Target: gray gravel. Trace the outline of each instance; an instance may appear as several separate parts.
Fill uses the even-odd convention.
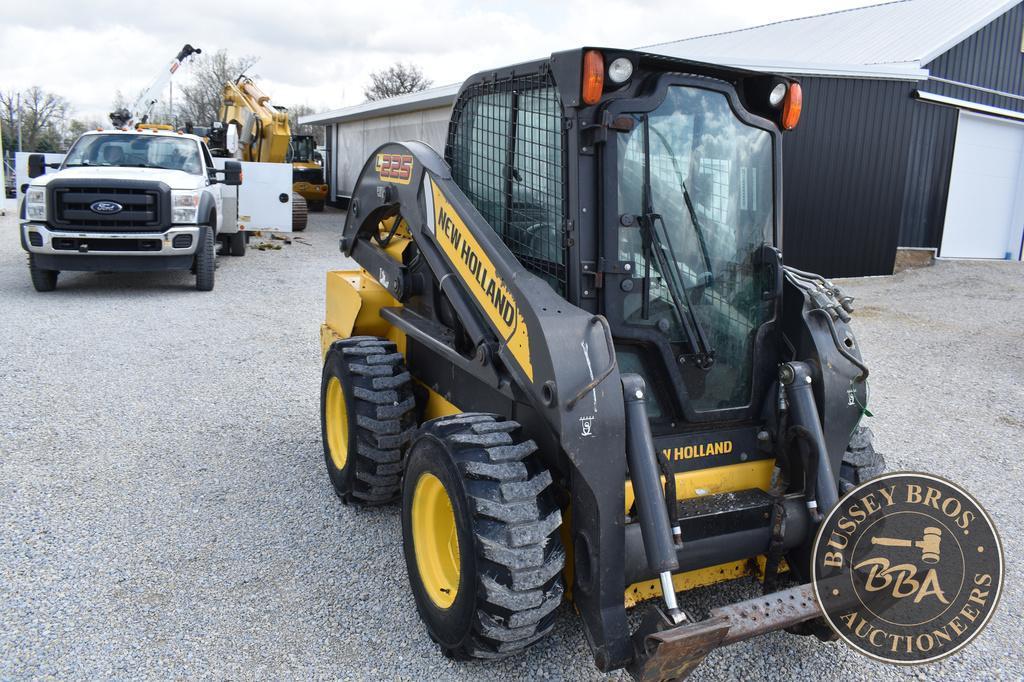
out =
[[[324,271],[346,264],[335,248],[341,213],[314,215],[302,242],[221,262],[214,293],[196,293],[187,274],[66,274],[52,295],[33,292],[11,217],[0,220],[0,617],[0,678],[116,678],[599,679],[574,613],[564,605],[554,635],[525,655],[495,664],[455,664],[440,656],[417,621],[401,555],[399,519],[395,509],[359,511],[341,507],[324,475],[318,423],[319,347]],[[872,428],[892,467],[926,470],[955,479],[978,495],[998,522],[1009,561],[1007,588],[992,624],[964,653],[929,667],[905,669],[873,663],[842,647],[778,633],[713,653],[699,673],[703,679],[1024,678],[1021,578],[1014,559],[1021,555],[1020,493],[1024,434],[1023,267],[1005,263],[945,263],[893,277],[848,282],[860,304],[856,326],[873,371]],[[743,582],[688,597],[697,610],[757,594],[753,584]]]

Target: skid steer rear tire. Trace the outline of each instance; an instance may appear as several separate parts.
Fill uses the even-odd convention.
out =
[[[566,556],[559,533],[562,518],[551,489],[552,477],[535,453],[535,442],[521,437],[519,424],[491,415],[466,413],[432,420],[423,426],[410,447],[403,487],[402,521],[404,554],[417,608],[432,638],[451,659],[500,658],[521,651],[550,632],[564,591],[562,572]]]
[[[843,458],[840,473],[840,493],[844,494],[857,486],[885,473],[886,465],[883,455],[875,450],[872,431],[868,427],[857,426],[853,433],[849,444]]]
[[[364,336],[337,341],[328,350],[323,367],[321,391],[321,421],[324,452],[329,477],[337,495],[345,504],[368,505],[388,503],[398,498],[400,491],[400,477],[404,466],[403,453],[415,430],[415,400],[412,393],[411,378],[394,343],[386,339]]]

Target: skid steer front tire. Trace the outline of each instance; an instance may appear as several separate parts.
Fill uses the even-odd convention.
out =
[[[845,494],[857,486],[885,473],[886,465],[883,455],[875,450],[873,433],[868,427],[857,426],[854,431],[843,458],[840,473],[840,493]]]
[[[323,446],[328,474],[337,495],[346,504],[367,505],[382,504],[394,501],[400,494],[400,478],[404,466],[403,451],[415,430],[415,400],[412,393],[411,378],[394,343],[386,339],[364,336],[337,341],[328,349],[323,368],[321,390],[321,419]]]
[[[431,637],[451,659],[499,658],[519,652],[551,631],[564,588],[561,574],[566,556],[559,533],[562,518],[551,491],[552,476],[535,454],[535,442],[519,436],[519,424],[490,415],[465,413],[426,422],[410,447],[403,487],[402,519],[404,555],[417,609]]]

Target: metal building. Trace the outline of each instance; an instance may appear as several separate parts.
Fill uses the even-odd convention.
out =
[[[301,124],[325,125],[326,131],[326,177],[330,187],[329,200],[336,205],[345,205],[350,196],[363,165],[377,147],[389,141],[420,140],[439,150],[443,150],[446,139],[451,108],[461,84],[454,84],[317,114],[302,116],[298,119]]]
[[[798,129],[784,136],[784,247],[787,263],[833,276],[891,274],[898,247],[935,248],[939,257],[1021,259],[1024,241],[1024,149],[1024,8],[1019,0],[904,0],[640,48],[645,51],[797,76],[804,87],[804,111]],[[390,139],[421,139],[442,149],[444,125],[458,86],[302,118],[302,122],[327,124],[337,169],[355,169],[335,174],[334,195],[342,197],[374,145],[372,131],[397,131]],[[418,135],[401,133],[413,110],[425,114]],[[360,121],[359,138],[344,128]]]

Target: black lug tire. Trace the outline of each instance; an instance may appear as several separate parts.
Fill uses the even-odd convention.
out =
[[[216,248],[213,230],[210,226],[200,226],[198,242],[194,260],[194,267],[196,282],[196,289],[200,291],[212,291],[215,283],[216,253]]]
[[[49,292],[56,289],[59,271],[39,268],[35,264],[34,255],[29,254],[29,267],[31,279],[34,289],[38,292]]]
[[[225,237],[228,248],[227,250],[230,255],[234,257],[241,257],[245,255],[246,251],[246,240],[244,232],[239,232],[228,235]]]
[[[419,614],[445,655],[457,659],[498,659],[521,651],[550,633],[565,589],[562,574],[566,555],[559,532],[562,517],[551,489],[552,477],[536,454],[536,443],[523,437],[518,423],[487,414],[466,413],[436,419],[424,424],[410,447],[403,489],[402,527],[406,565]],[[454,602],[446,609],[439,608],[430,598],[419,576],[412,532],[412,500],[418,480],[425,472],[439,477],[451,499],[460,551],[460,578]]]
[[[302,195],[295,193],[291,193],[292,209],[292,230],[297,233],[306,229],[308,221],[308,206],[305,199]]]
[[[307,201],[308,209],[309,212],[323,212],[325,207],[325,200],[315,200],[313,201]]]
[[[400,493],[400,479],[404,466],[404,450],[414,434],[416,409],[411,377],[394,343],[378,337],[362,336],[336,341],[329,349],[324,362],[321,386],[321,427],[325,460],[330,480],[338,497],[346,504],[363,505],[385,504],[397,500]],[[328,436],[328,421],[327,392],[332,377],[336,377],[340,384],[346,407],[348,426],[347,457],[343,468],[337,468],[332,457]]]
[[[843,458],[840,473],[840,492],[844,494],[855,487],[886,472],[886,464],[883,455],[875,450],[873,442],[873,434],[869,428],[858,426],[853,433],[849,444]]]

